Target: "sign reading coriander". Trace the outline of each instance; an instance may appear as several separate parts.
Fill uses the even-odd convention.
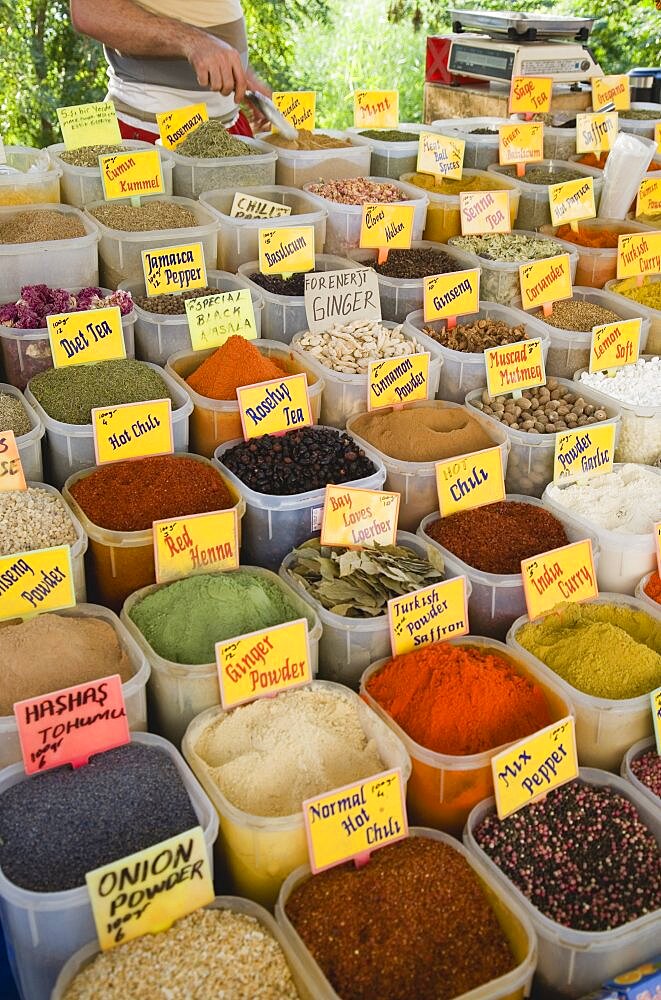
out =
[[[27,485],[18,447],[14,432],[10,430],[0,432],[0,492],[26,491]]]
[[[573,294],[571,279],[570,260],[569,253],[560,255],[520,265],[519,273],[522,303],[522,309],[527,310],[543,307],[548,316],[551,311],[550,306],[554,301],[571,298]]]

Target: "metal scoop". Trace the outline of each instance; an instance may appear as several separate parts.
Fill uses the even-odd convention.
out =
[[[275,105],[268,97],[260,93],[250,90],[246,90],[245,95],[247,99],[253,103],[269,122],[275,126],[285,139],[294,140],[298,139],[298,133],[295,127],[288,122]]]

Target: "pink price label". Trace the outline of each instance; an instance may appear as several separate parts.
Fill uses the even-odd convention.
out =
[[[129,743],[130,735],[120,675],[113,675],[85,684],[77,685],[34,698],[14,703],[14,710],[26,774],[31,774],[67,764],[77,767],[87,763],[92,755]]]

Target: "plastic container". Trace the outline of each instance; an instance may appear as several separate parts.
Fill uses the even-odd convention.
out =
[[[121,620],[147,657],[151,670],[148,687],[149,727],[179,747],[187,727],[193,718],[206,710],[220,704],[217,663],[189,665],[167,660],[156,653],[130,617],[132,607],[154,591],[169,584],[153,584],[132,593],[125,601],[121,614]],[[261,568],[242,565],[241,569],[262,577],[279,586],[295,609],[298,617],[307,619],[309,640],[311,672],[313,676],[317,673],[318,647],[322,630],[318,615],[291,588],[270,571]]]
[[[468,599],[470,633],[504,640],[513,622],[527,611],[521,573],[511,574],[499,574],[483,571],[465,562],[427,534],[427,527],[440,518],[437,511],[423,518],[417,533],[428,549],[439,552],[451,576],[465,575],[470,582],[471,588]],[[570,543],[589,537],[593,544],[593,555],[597,566],[599,555],[596,535],[582,526],[573,526],[560,517]],[[540,500],[532,496],[508,493],[505,500],[527,504],[538,509],[545,506]]]
[[[28,384],[25,391],[26,398],[41,420],[46,430],[46,464],[49,480],[61,487],[72,473],[95,466],[95,456],[92,424],[68,424],[50,417],[33,395]],[[188,420],[193,408],[192,403],[185,392],[177,385],[168,373],[154,365],[144,362],[159,372],[166,385],[172,400],[172,433],[175,452],[186,452],[188,448]]]
[[[316,203],[328,212],[325,249],[328,254],[346,254],[347,250],[357,249],[359,245],[363,205],[343,204],[315,194],[310,191],[310,182],[304,185],[303,190],[315,199]],[[426,192],[409,184],[382,176],[370,176],[368,180],[378,183],[387,183],[401,190],[403,197],[399,205],[413,205],[414,215],[411,239],[415,241],[423,238],[428,200]]]
[[[507,644],[539,666],[541,677],[554,681],[573,706],[575,718],[576,740],[579,763],[586,767],[600,767],[606,770],[617,771],[624,753],[633,742],[651,736],[653,723],[649,694],[627,699],[612,699],[596,697],[582,692],[564,680],[540,659],[523,649],[517,640],[517,633],[529,620],[527,615],[523,615],[512,624],[507,636]],[[647,609],[633,597],[619,593],[600,592],[600,596],[588,603],[619,605],[647,613]]]
[[[240,190],[243,185],[273,184],[275,179],[277,151],[257,139],[241,135],[240,140],[259,152],[258,154],[220,157],[199,157],[183,155],[175,149],[168,150],[168,154],[172,159],[174,166],[173,186],[175,195],[196,200],[202,192],[223,188],[234,191]],[[161,145],[161,140],[157,140],[157,145]]]
[[[436,473],[436,462],[401,461],[376,450],[385,465],[387,476],[384,489],[400,493],[399,526],[404,530],[415,531],[423,518],[432,512],[438,511],[438,497]],[[509,445],[507,434],[492,421],[488,421],[477,413],[471,413],[471,417],[478,421],[491,441],[490,447],[498,446],[501,451],[501,457],[504,473],[507,468]],[[407,404],[407,409],[418,408],[435,408],[442,409],[459,408],[457,403],[433,399]],[[361,414],[354,414],[347,422],[347,432],[351,434],[361,447],[370,447],[370,442],[363,438],[353,429],[357,418]]]
[[[347,128],[346,136],[360,146],[366,146],[370,149],[371,159],[367,173],[377,176],[399,179],[402,174],[416,170],[419,141],[419,134],[424,131],[437,131],[431,126],[422,124],[400,123],[397,127],[397,131],[413,133],[413,137],[410,141],[392,142],[364,136],[359,133],[372,130],[364,126]]]
[[[153,527],[134,531],[120,531],[104,528],[94,523],[77,502],[71,492],[73,485],[95,472],[95,467],[75,473],[68,478],[63,488],[63,496],[83,526],[89,541],[87,560],[87,577],[90,591],[99,602],[119,612],[126,598],[136,590],[155,582]],[[237,510],[240,541],[242,520],[245,510],[245,502],[226,475],[219,474],[234,501],[233,507]],[[180,455],[211,467],[211,461],[195,454]]]
[[[64,142],[48,146],[48,152],[61,173],[60,185],[63,203],[81,208],[104,199],[104,192],[99,165],[91,167],[82,167],[71,164],[62,159],[60,154],[66,149]],[[164,150],[160,150],[161,158],[161,166],[164,184],[164,195],[171,196],[173,192],[173,161]],[[147,142],[121,138],[121,146],[126,150],[153,150],[153,145]],[[144,198],[160,196],[158,195],[143,195]]]
[[[410,737],[391,715],[368,691],[368,682],[389,661],[389,657],[371,664],[361,677],[360,694],[363,699],[401,740],[411,759],[412,771],[407,790],[407,812],[411,822],[429,826],[459,837],[473,807],[493,793],[491,758],[514,742],[507,742],[486,751],[462,756],[433,751],[423,746]],[[514,668],[517,675],[525,677],[541,689],[552,723],[572,714],[571,704],[557,684],[541,676],[529,659],[516,655],[502,642],[472,634],[467,636],[446,640],[450,645],[471,648],[503,658]]]
[[[461,235],[460,206],[459,194],[443,194],[411,184],[413,189],[428,196],[427,214],[424,229],[424,239],[443,243],[447,243],[451,236]],[[519,189],[508,177],[495,178],[483,170],[463,169],[463,177],[480,176],[485,183],[485,190],[506,190],[510,192],[510,220],[513,228],[517,218],[520,196]],[[410,182],[415,173],[402,174],[401,181]]]
[[[129,658],[133,674],[129,680],[123,683],[122,687],[129,727],[133,731],[147,731],[147,721],[146,687],[150,669],[144,655],[115,614],[109,609],[96,604],[78,603],[74,607],[53,612],[58,616],[101,620],[111,625],[117,635],[119,643]],[[22,758],[15,715],[0,717],[0,768],[4,768],[12,764],[21,762]]]
[[[410,836],[440,841],[455,850],[470,864],[480,881],[485,894],[509,943],[517,964],[512,971],[455,998],[455,1000],[521,1000],[529,994],[536,963],[537,947],[535,935],[530,920],[521,906],[511,893],[505,892],[484,864],[465,849],[461,843],[441,832],[420,827],[410,827],[409,832]],[[295,951],[314,977],[316,1000],[339,1000],[338,994],[333,989],[309,951],[286,914],[286,904],[294,889],[311,875],[309,867],[305,865],[292,873],[283,884],[275,911],[277,920]]]
[[[241,560],[253,565],[258,565],[277,572],[282,560],[293,547],[320,533],[325,494],[325,488],[284,496],[261,493],[251,489],[223,463],[224,454],[229,449],[244,442],[242,438],[221,444],[215,451],[214,460],[224,477],[241,496],[245,506],[245,517],[241,553]],[[386,475],[383,464],[376,451],[364,449],[376,468],[372,474],[356,480],[347,481],[346,485],[356,488],[379,490],[383,487]]]
[[[636,278],[620,279],[612,279],[605,284],[604,290],[616,298],[619,304],[625,303],[636,309],[637,315],[649,320],[650,325],[647,343],[647,349],[650,354],[661,354],[661,308],[654,308],[641,304],[619,292],[617,287],[628,289],[634,287],[637,282]],[[661,275],[646,276],[643,280],[644,285],[661,283]],[[661,218],[653,229],[657,230],[661,227]],[[661,289],[659,299],[661,304]],[[650,226],[644,227],[649,230]]]
[[[432,124],[432,129],[446,136],[461,138],[465,143],[463,167],[486,171],[489,165],[498,162],[499,154],[499,139],[498,130],[501,125],[511,124],[511,119],[485,116],[454,119],[445,119],[435,120]],[[495,130],[496,135],[482,134],[475,134],[474,130],[483,128]]]
[[[0,206],[8,206],[35,204],[59,203],[61,170],[51,162],[47,151],[20,145],[4,146],[6,164],[21,173],[0,173]]]
[[[528,231],[537,229],[544,225],[550,225],[551,221],[549,201],[549,184],[531,184],[523,178],[516,177],[514,166],[502,166],[496,163],[489,166],[488,171],[507,177],[517,185],[521,193],[516,227]],[[545,159],[538,162],[527,165],[527,170],[545,166],[550,172],[570,170],[577,175],[594,178],[595,207],[598,208],[603,182],[603,171],[574,162],[552,159]]]
[[[654,613],[661,614],[661,604],[648,595],[645,588],[646,588],[652,576],[656,570],[652,570],[643,576],[636,586],[634,593],[635,597],[644,604],[648,613]]]
[[[418,342],[439,354],[442,362],[437,398],[462,404],[467,393],[482,386],[485,380],[485,363],[484,354],[463,352],[446,347],[423,332],[425,326],[442,331],[446,326],[446,320],[436,320],[425,324],[422,308],[407,315],[404,325],[404,332],[415,337]],[[524,324],[529,339],[542,338],[542,352],[545,360],[548,352],[550,340],[544,328],[535,320],[528,316],[523,321],[519,312],[493,302],[481,300],[479,312],[459,317],[458,325],[474,323],[481,319],[490,319],[504,322],[513,327]]]
[[[266,143],[269,149],[277,151],[276,176],[276,184],[301,188],[307,183],[316,181],[367,176],[370,172],[370,156],[363,146],[359,145],[348,132],[329,129],[314,129],[314,133],[321,133],[335,138],[353,141],[351,147],[330,148],[314,150],[292,150]]]
[[[144,278],[141,254],[143,250],[153,250],[198,242],[202,242],[206,267],[214,270],[216,266],[218,220],[205,206],[188,198],[160,196],[160,200],[165,200],[189,209],[197,219],[197,225],[188,227],[137,232],[113,229],[98,221],[91,212],[104,202],[94,202],[87,205],[84,212],[99,234],[99,264],[103,282],[109,287],[116,288],[124,281],[139,282]]]
[[[610,248],[590,247],[563,240],[568,250],[578,254],[578,264],[573,281],[578,285],[601,289],[605,286],[606,282],[616,277],[617,263],[617,246]],[[624,234],[646,231],[646,227],[634,222],[598,218],[578,222],[579,233],[584,232],[589,238],[602,233],[618,236]],[[559,227],[544,224],[539,231],[543,234],[556,238]]]
[[[594,523],[591,519],[576,514],[550,497],[548,487],[542,497],[544,506],[567,526],[572,525],[577,532],[592,532],[597,537],[600,550],[600,561],[596,568],[599,589],[610,592],[633,595],[637,584],[641,577],[656,568],[656,561],[654,537],[652,530],[644,534],[633,534],[607,530]],[[651,470],[661,477],[661,468],[654,468]],[[616,464],[613,471],[618,471],[622,465]],[[557,484],[560,491],[568,487]]]
[[[32,376],[53,367],[49,336],[47,328],[31,329],[22,329],[0,325],[0,351],[6,376],[10,383],[23,391]],[[135,342],[136,308],[121,317],[122,328],[127,358],[135,357]],[[112,290],[105,288],[101,289],[103,296],[112,295]],[[82,286],[70,290],[75,292],[82,290]]]
[[[200,395],[185,380],[192,372],[196,371],[205,359],[214,353],[214,349],[192,352],[188,349],[173,355],[169,358],[166,370],[173,380],[188,394],[193,406],[193,411],[190,417],[190,435],[191,449],[211,459],[218,445],[244,437],[237,400],[218,400]],[[325,381],[307,364],[307,360],[277,341],[256,340],[251,343],[264,355],[279,365],[289,374],[305,373],[308,381],[310,404],[313,421],[318,423]]]
[[[537,497],[541,497],[546,486],[553,481],[556,434],[548,433],[531,433],[506,424],[490,416],[486,415],[489,420],[504,428],[510,442],[510,447],[505,485],[508,492]],[[615,424],[616,441],[619,431],[620,409],[615,400],[605,407],[607,419],[586,426],[586,430],[610,424]],[[576,396],[580,396],[588,403],[592,403],[599,407],[600,403],[587,387],[579,392],[575,382],[558,378],[559,385],[569,390]],[[469,410],[473,413],[474,404],[481,399],[484,389],[476,389],[468,393],[465,401]]]
[[[62,966],[76,950],[97,937],[87,886],[83,885],[66,891],[44,893],[25,890],[12,883],[0,869],[0,912],[11,970],[24,1000],[48,1000]],[[205,844],[212,864],[212,847],[217,835],[217,818],[211,804],[177,750],[166,741],[150,733],[132,733],[131,741],[163,750],[171,759],[185,784],[193,807],[204,832]],[[0,795],[19,782],[32,779],[26,777],[21,764],[16,764],[0,772]]]
[[[327,680],[358,690],[361,674],[375,660],[391,655],[390,633],[387,614],[372,618],[351,618],[339,615],[325,608],[300,584],[290,571],[294,560],[291,553],[285,557],[280,568],[280,576],[314,611],[320,620],[323,627],[319,646],[320,666],[320,676]],[[400,529],[396,537],[396,544],[412,550],[418,557],[429,558],[426,548],[416,536]],[[447,569],[446,577],[450,578],[458,574]],[[467,591],[470,595],[470,583]]]
[[[294,226],[313,226],[315,231],[315,248],[318,253],[324,252],[327,213],[319,208],[310,196],[294,187],[274,186],[245,187],[241,192],[251,198],[266,200],[291,208],[291,214],[269,218],[251,218],[231,217],[230,214],[236,191],[220,189],[203,193],[200,197],[200,202],[211,210],[221,223],[218,235],[218,266],[235,273],[241,264],[256,260],[259,255],[259,230],[267,227],[271,229]]]
[[[620,112],[618,118],[620,131],[633,134],[637,136],[652,139],[654,138],[654,131],[656,123],[661,120],[661,104],[648,102],[632,102],[629,109],[636,110],[648,110],[657,112],[657,117],[654,119],[648,119],[644,120],[627,118],[627,111]]]
[[[295,953],[284,932],[277,924],[272,915],[262,907],[248,899],[230,896],[217,896],[213,902],[208,905],[205,909],[221,909],[255,918],[267,934],[274,938],[281,948],[292,975],[299,997],[303,1000],[316,1000],[309,971]],[[77,975],[98,956],[99,950],[97,942],[91,942],[72,955],[63,967],[57,979],[50,1000],[64,1000],[68,989]]]
[[[18,399],[23,407],[30,421],[31,429],[26,433],[17,437],[16,440],[25,478],[32,481],[39,482],[43,479],[43,467],[41,445],[41,440],[45,433],[45,429],[34,409],[30,405],[19,390],[12,385],[0,382],[0,392]]]
[[[661,799],[646,785],[635,775],[632,769],[632,763],[645,752],[654,749],[656,745],[654,738],[639,740],[627,751],[623,758],[620,770],[621,777],[628,781],[637,790],[640,795],[645,797],[653,807],[660,808],[661,804]]]
[[[538,956],[535,983],[555,996],[570,998],[581,997],[615,975],[651,959],[658,953],[659,933],[659,911],[654,912],[615,929],[603,932],[590,932],[570,929],[543,915],[504,874],[477,844],[474,833],[485,817],[495,811],[494,799],[490,798],[476,806],[468,820],[463,839],[471,854],[484,864],[492,877],[495,890],[510,893],[523,909],[537,936]],[[658,840],[661,835],[659,812],[629,784],[620,777],[593,768],[581,768],[579,781],[598,787],[607,787],[629,799]]]
[[[99,236],[97,228],[79,210],[68,206],[48,204],[40,204],[27,207],[0,207],[0,225],[12,219],[22,212],[55,211],[65,216],[78,218],[85,231],[85,235],[69,239],[30,243],[0,243],[0,303],[15,302],[20,296],[22,285],[45,283],[53,287],[74,287],[99,286],[98,248]]]
[[[174,352],[192,349],[187,314],[160,314],[143,308],[136,303],[134,307],[135,317],[135,335],[136,353],[139,360],[147,361],[160,366],[165,366],[167,360]],[[239,276],[223,271],[207,271],[207,284],[219,292],[233,291],[248,287],[247,282]],[[263,300],[260,294],[250,289],[256,324],[257,336],[261,336],[261,318],[263,307]],[[138,282],[122,282],[119,287],[130,292],[134,298],[146,295],[145,282],[142,280]],[[0,338],[3,330],[0,326]]]
[[[182,747],[185,758],[216,809],[219,819],[219,835],[216,847],[216,865],[225,869],[225,879],[236,892],[269,907],[275,903],[283,881],[293,870],[307,861],[308,851],[302,811],[287,816],[267,817],[247,813],[232,804],[213,780],[210,768],[195,751],[197,741],[208,726],[228,715],[219,706],[209,709],[193,719],[184,736]],[[308,688],[332,693],[355,705],[363,730],[374,742],[384,765],[382,769],[401,768],[404,786],[411,772],[410,759],[400,740],[363,702],[357,695],[340,685],[314,680]]]
[[[303,296],[284,295],[271,292],[254,282],[250,276],[260,272],[259,260],[252,260],[239,265],[238,274],[252,290],[260,294],[264,302],[264,309],[262,315],[262,336],[269,340],[289,344],[296,333],[306,329],[308,325]],[[315,272],[351,269],[356,269],[361,266],[355,262],[335,255],[319,253],[315,255]]]

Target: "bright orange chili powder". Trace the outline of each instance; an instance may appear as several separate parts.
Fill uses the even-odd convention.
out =
[[[618,233],[604,229],[596,229],[581,228],[579,223],[579,232],[572,230],[570,225],[566,225],[560,226],[555,235],[560,239],[585,247],[598,248],[617,248],[618,244]]]
[[[653,600],[660,604],[661,604],[661,579],[658,572],[653,572],[645,588],[645,593]]]
[[[261,354],[251,342],[240,336],[236,335],[231,337],[211,355],[203,361],[199,368],[185,379],[191,388],[204,397],[220,400],[236,400],[236,391],[238,387],[281,378],[289,374],[277,364]]]

